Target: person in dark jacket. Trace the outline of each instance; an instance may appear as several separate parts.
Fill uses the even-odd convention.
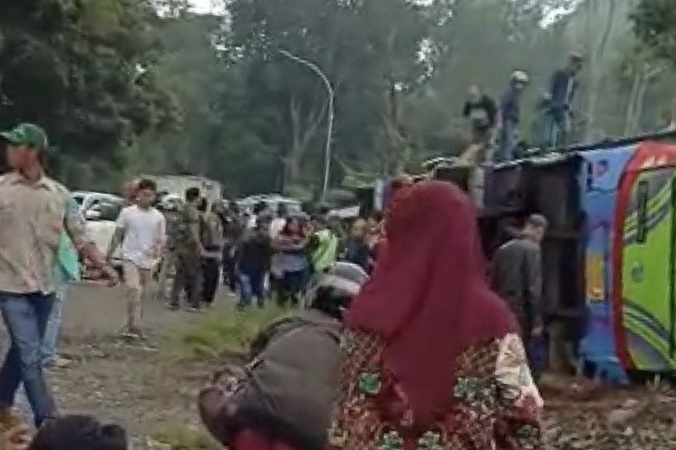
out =
[[[348,263],[337,263],[320,278],[314,291],[310,294],[309,309],[280,318],[268,326],[253,340],[250,357],[251,361],[239,378],[237,394],[230,393],[217,383],[202,391],[199,402],[201,417],[208,430],[218,440],[232,450],[269,450],[282,448],[292,450],[322,450],[326,440],[332,403],[337,390],[338,368],[340,357],[341,323],[343,313],[366,280],[368,275],[359,267]]]
[[[253,299],[255,298],[259,307],[265,307],[265,279],[270,270],[272,255],[273,255],[272,240],[269,234],[269,222],[264,216],[257,218],[256,229],[247,231],[237,251],[238,260],[237,264],[239,276],[239,287],[240,295],[238,307],[243,308],[250,306]]]
[[[235,202],[230,202],[229,206],[222,216],[224,237],[223,260],[223,282],[233,293],[237,291],[238,283],[238,277],[236,269],[236,255],[245,227],[242,217],[240,217],[239,208]]]
[[[545,131],[546,135],[546,142],[543,144],[549,147],[554,147],[565,145],[567,136],[571,130],[570,121],[572,113],[572,106],[575,95],[579,87],[578,75],[582,68],[583,58],[581,54],[577,53],[571,53],[569,57],[568,63],[565,67],[554,72],[551,78],[549,94],[550,103],[549,108],[545,116],[547,120]]]
[[[198,210],[200,213],[200,236],[202,244],[201,266],[202,280],[201,292],[202,306],[209,307],[213,304],[219,284],[219,277],[222,260],[224,243],[223,230],[223,224],[218,214],[219,208],[217,203],[213,204],[211,212],[209,209],[208,201],[203,197],[198,205]]]
[[[532,339],[539,341],[544,332],[543,308],[541,303],[542,283],[541,243],[547,227],[547,220],[543,215],[533,214],[526,221],[521,231],[521,235],[504,244],[496,252],[492,262],[491,279],[492,287],[501,298],[505,299],[508,305],[517,318],[520,326],[522,338],[527,351],[533,350]],[[542,368],[531,359],[532,368],[534,375]]]
[[[343,244],[343,247],[340,254],[340,260],[358,265],[366,271],[370,270],[371,262],[371,249],[367,241],[366,221],[358,217],[352,225],[350,235]]]
[[[529,76],[525,72],[517,70],[511,74],[509,86],[501,98],[499,108],[498,145],[493,156],[494,162],[500,162],[509,161],[513,159],[514,150],[518,141],[518,131],[521,119],[521,104],[523,93],[529,82]]]
[[[470,121],[470,125],[472,134],[472,144],[478,144],[487,145],[491,137],[492,131],[496,123],[497,115],[497,106],[494,100],[480,90],[479,86],[473,85],[468,92],[468,99],[465,104],[463,110],[463,116]]]

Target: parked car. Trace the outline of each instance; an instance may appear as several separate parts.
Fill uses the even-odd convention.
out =
[[[70,194],[80,207],[80,213],[84,216],[86,212],[92,209],[92,207],[102,202],[113,203],[122,202],[122,198],[116,195],[101,192],[87,191],[75,191]]]
[[[276,214],[280,205],[284,205],[289,214],[302,213],[302,206],[301,202],[293,198],[285,197],[275,194],[268,194],[264,195],[256,195],[235,201],[242,212],[251,212],[256,205],[262,202],[267,205],[267,211],[273,214]]]
[[[117,218],[125,203],[122,198],[111,194],[95,192],[75,192],[71,195],[80,207],[80,212],[86,221],[86,227],[87,233],[94,242],[101,254],[106,254],[115,231]],[[117,267],[121,266],[120,250],[119,247],[117,251],[113,256],[113,265]]]

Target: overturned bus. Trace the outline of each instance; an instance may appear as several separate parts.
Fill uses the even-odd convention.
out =
[[[455,182],[471,194],[480,212],[479,225],[485,250],[488,256],[509,237],[513,227],[529,214],[537,212],[548,217],[549,228],[543,247],[543,306],[553,320],[566,322],[570,331],[568,338],[574,341],[581,366],[592,368],[595,374],[611,381],[625,381],[630,373],[676,374],[676,213],[676,133],[662,133],[585,146],[570,147],[542,157],[537,156],[483,169],[483,189],[473,189],[474,169],[455,167],[436,168],[434,178]]]

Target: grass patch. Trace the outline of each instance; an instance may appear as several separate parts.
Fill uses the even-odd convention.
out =
[[[173,346],[179,357],[190,358],[218,357],[224,354],[237,354],[246,351],[251,340],[260,329],[276,318],[288,312],[287,310],[271,306],[263,309],[251,308],[242,312],[233,310],[218,312],[211,312],[196,324],[181,332],[174,342]]]
[[[222,447],[203,431],[197,429],[185,427],[172,427],[172,428],[160,431],[152,435],[151,439],[157,449],[176,450],[221,450]]]

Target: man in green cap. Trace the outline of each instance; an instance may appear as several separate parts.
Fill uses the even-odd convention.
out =
[[[43,375],[41,345],[54,300],[55,284],[54,269],[62,233],[66,232],[79,252],[97,265],[109,276],[111,283],[117,283],[117,273],[108,266],[93,242],[86,236],[84,220],[70,201],[70,194],[65,187],[45,174],[43,164],[48,141],[45,131],[37,125],[24,123],[9,131],[0,134],[0,138],[7,146],[6,157],[10,172],[0,176],[0,310],[11,339],[11,347],[0,370],[0,424],[13,420],[10,412],[18,386],[22,383],[31,404],[37,427],[45,420],[56,416],[56,407]]]

